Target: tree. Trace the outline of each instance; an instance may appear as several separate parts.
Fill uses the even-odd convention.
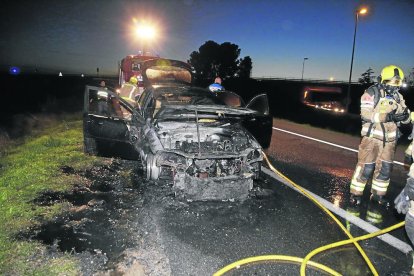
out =
[[[369,67],[369,69],[364,72],[358,80],[359,83],[366,85],[370,85],[374,83],[375,76],[371,75],[374,73],[373,69]]]
[[[217,54],[219,50],[220,45],[213,41],[207,41],[206,43],[199,47],[199,52],[193,51],[190,55],[190,60],[188,61],[193,67],[195,71],[195,75],[196,79],[211,79],[218,74],[218,69]]]
[[[413,87],[414,87],[414,68],[412,68],[412,71],[411,71],[406,79],[408,86]]]
[[[242,75],[243,77],[250,76],[252,62],[250,57],[239,59],[240,52],[241,50],[238,45],[228,42],[226,42],[219,44],[213,41],[208,41],[199,47],[199,51],[194,51],[190,54],[190,58],[188,61],[193,67],[195,71],[195,78],[198,80],[211,80],[218,76],[222,77],[224,79]],[[242,67],[239,67],[241,63]]]
[[[244,57],[246,58],[240,59],[239,65],[238,76],[238,77],[246,79],[246,78],[250,78],[252,69],[252,61],[250,57],[248,56]]]

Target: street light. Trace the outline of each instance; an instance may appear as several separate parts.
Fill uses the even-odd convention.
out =
[[[361,14],[362,15],[367,13],[367,8],[359,8],[355,13],[355,24],[353,40],[353,46],[352,50],[351,63],[350,70],[348,87],[347,96],[346,108],[347,112],[349,112],[350,100],[351,82],[353,65],[356,38],[357,28],[359,18],[359,14]]]
[[[156,31],[154,27],[146,24],[142,24],[136,28],[136,34],[138,38],[142,39],[142,47],[143,55],[145,55],[146,49],[146,43],[151,40],[155,38],[156,34]]]
[[[302,78],[301,78],[303,82],[304,69],[305,61],[309,59],[306,57],[303,59],[302,73]]]

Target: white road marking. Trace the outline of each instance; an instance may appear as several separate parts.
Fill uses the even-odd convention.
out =
[[[329,142],[311,137],[293,132],[286,130],[274,127],[271,127],[275,130],[276,130],[294,135],[311,140],[326,144],[340,148],[354,152],[358,153],[358,150],[343,146]],[[404,163],[397,161],[393,161],[393,163],[404,166]]]
[[[367,232],[367,233],[371,233],[379,231],[380,229],[363,220],[362,219],[348,213],[343,209],[337,206],[315,194],[301,187],[319,201],[323,206],[340,217],[348,221]],[[407,254],[413,250],[410,245],[400,240],[389,234],[384,234],[377,237],[381,240],[405,254]],[[262,167],[262,172],[275,179],[298,192],[301,192],[278,175],[269,169]]]

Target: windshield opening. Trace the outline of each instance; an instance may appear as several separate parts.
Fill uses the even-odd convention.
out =
[[[166,88],[158,88],[154,94],[155,102],[154,112],[154,116],[162,107],[169,106],[175,106],[198,105],[202,106],[205,105],[218,105],[222,106],[226,104],[215,96],[216,95],[208,91],[201,89],[191,87],[187,87],[173,88],[170,87]]]

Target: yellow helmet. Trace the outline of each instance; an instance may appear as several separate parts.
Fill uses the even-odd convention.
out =
[[[135,84],[135,86],[138,82],[138,81],[137,77],[133,76],[132,76],[129,81],[131,84]]]
[[[404,74],[402,70],[402,69],[397,66],[393,65],[389,65],[389,66],[384,67],[381,72],[381,82],[393,86],[401,86],[404,78]]]

